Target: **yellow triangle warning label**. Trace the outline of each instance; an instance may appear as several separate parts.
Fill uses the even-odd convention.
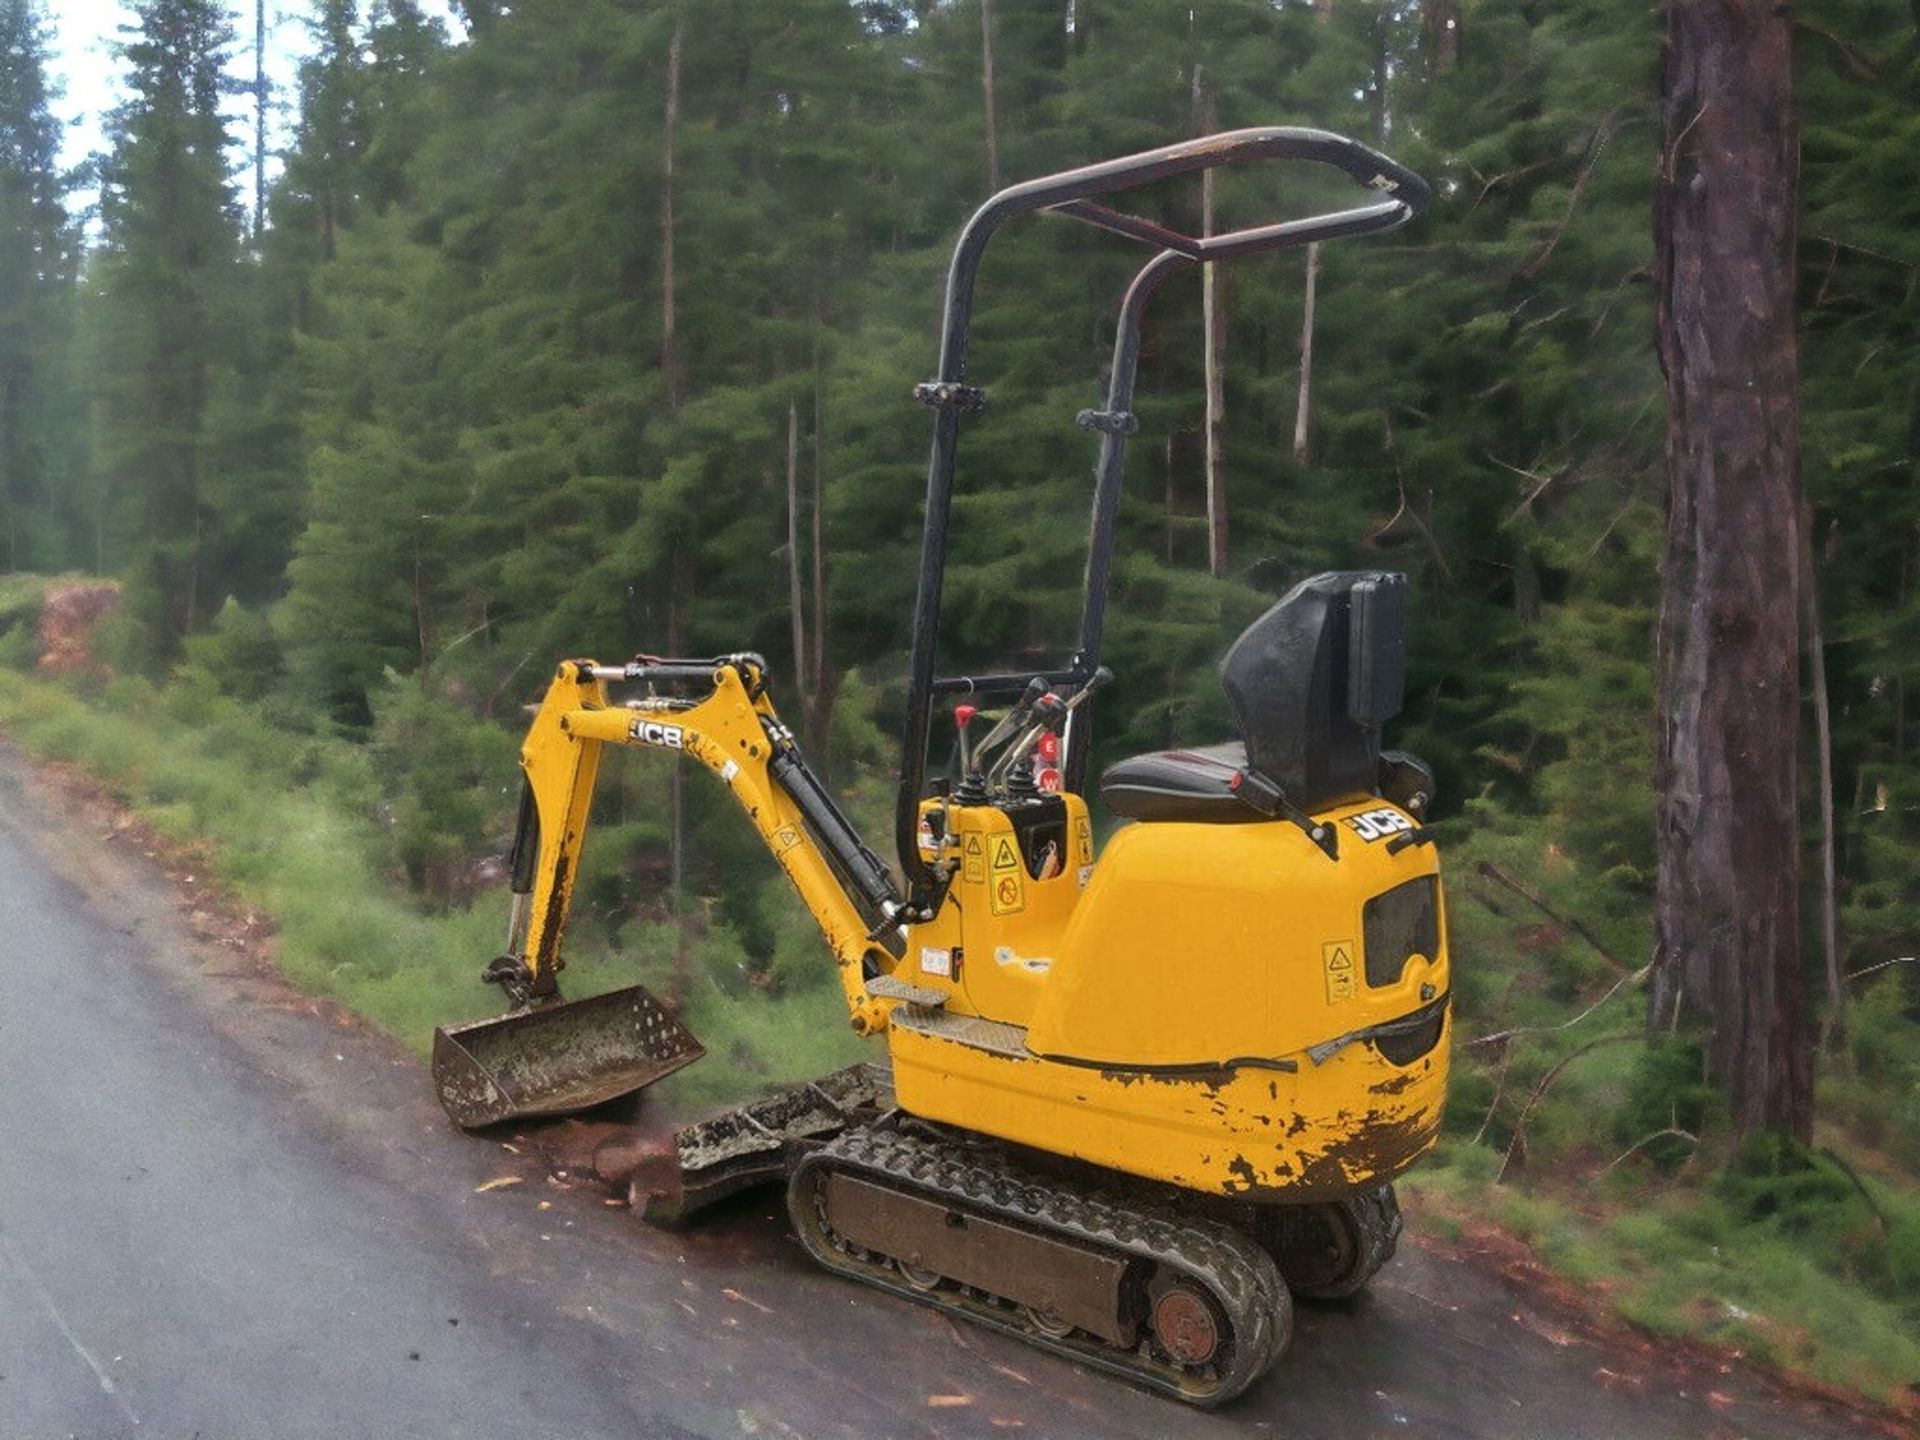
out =
[[[966,856],[979,856],[984,852],[979,835],[969,835],[966,842],[965,851]]]
[[[996,870],[1013,870],[1018,868],[1019,864],[1018,854],[1009,838],[1002,836],[995,839],[992,860],[992,868]]]
[[[1328,1003],[1352,999],[1357,992],[1352,941],[1344,942],[1329,942],[1323,945],[1323,966]]]

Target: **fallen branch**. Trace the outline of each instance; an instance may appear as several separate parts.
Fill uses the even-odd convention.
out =
[[[1387,447],[1394,466],[1399,497],[1399,506],[1393,517],[1366,538],[1369,545],[1381,543],[1403,514],[1407,515],[1425,539],[1437,566],[1444,585],[1450,588],[1454,579],[1452,570],[1427,520],[1408,502],[1404,472],[1402,467],[1390,411],[1383,413]]]
[[[1920,963],[1920,956],[1909,955],[1897,957],[1846,973],[1845,979],[1851,981],[1897,965]]]
[[[1825,42],[1856,78],[1868,81],[1878,81],[1882,72],[1881,62],[1865,49],[1832,30],[1796,17],[1790,23],[1795,31],[1811,35]]]
[[[1552,1026],[1518,1027],[1480,1037],[1466,1043],[1460,1048],[1469,1049],[1507,1041],[1524,1035],[1549,1034],[1570,1029],[1597,1011],[1622,988],[1645,978],[1653,967],[1649,964],[1630,975],[1622,976],[1601,996],[1586,1008],[1568,1020]]]
[[[1506,874],[1490,861],[1482,860],[1477,867],[1478,872],[1532,903],[1551,920],[1572,930],[1588,943],[1617,973],[1626,974],[1628,967],[1611,954],[1582,922],[1575,918],[1560,915],[1540,896]]]
[[[1502,1051],[1500,1067],[1492,1100],[1484,1117],[1474,1136],[1474,1144],[1479,1144],[1484,1137],[1503,1097],[1513,1052],[1510,1047]]]
[[[1818,1152],[1834,1163],[1852,1183],[1876,1219],[1882,1237],[1889,1235],[1890,1229],[1887,1217],[1854,1168],[1830,1147],[1822,1146]]]
[[[1605,1045],[1627,1041],[1639,1041],[1645,1038],[1642,1032],[1630,1031],[1599,1037],[1577,1048],[1548,1069],[1535,1086],[1522,1110],[1494,1181],[1496,1185],[1503,1182],[1516,1148],[1525,1145],[1524,1135],[1526,1123],[1546,1092],[1573,1061]]]
[[[1483,891],[1476,887],[1469,885],[1464,887],[1463,893],[1495,916],[1503,919],[1507,918],[1508,912]]]
[[[1623,1162],[1649,1145],[1663,1138],[1675,1138],[1687,1141],[1697,1149],[1700,1143],[1698,1136],[1677,1126],[1669,1126],[1656,1131],[1637,1141],[1605,1167],[1601,1174],[1609,1173]]]
[[[1542,473],[1534,470],[1513,465],[1494,456],[1491,452],[1486,452],[1486,458],[1497,466],[1530,482],[1534,487],[1515,507],[1497,528],[1504,529],[1528,511],[1536,500],[1558,479],[1565,474],[1565,470]]]
[[[1537,277],[1567,232],[1579,203],[1605,150],[1620,126],[1616,110],[1608,114],[1595,131],[1589,147],[1586,161],[1571,189],[1563,215],[1545,245],[1519,273],[1521,278],[1530,279]]]

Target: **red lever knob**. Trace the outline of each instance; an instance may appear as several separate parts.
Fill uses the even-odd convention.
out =
[[[976,707],[963,704],[955,706],[954,715],[957,726],[963,730],[967,728],[978,712]]]

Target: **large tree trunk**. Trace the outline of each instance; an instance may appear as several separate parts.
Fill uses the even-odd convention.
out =
[[[1457,65],[1461,57],[1461,0],[1427,0],[1422,8],[1423,44],[1427,53],[1429,78],[1442,75]]]
[[[1798,143],[1792,105],[1790,20],[1775,0],[1676,0],[1667,9],[1662,71],[1663,152],[1656,190],[1658,340],[1669,400],[1670,517],[1660,628],[1656,945],[1649,1023],[1658,1030],[1687,1013],[1709,1032],[1709,1069],[1725,1096],[1736,1140],[1764,1127],[1806,1139],[1812,1119],[1811,1067],[1800,966],[1797,771],[1800,570],[1795,258]]]
[[[677,412],[680,402],[675,305],[674,241],[675,237],[674,197],[674,166],[680,96],[682,29],[676,24],[669,46],[663,145],[662,216],[662,264],[663,294],[661,363],[664,374],[670,411]]]

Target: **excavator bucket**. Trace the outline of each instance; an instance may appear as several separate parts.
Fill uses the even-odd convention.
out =
[[[528,1009],[500,1018],[436,1029],[431,1068],[443,1107],[458,1126],[471,1129],[507,1121],[570,1114],[631,1094],[703,1056],[702,1044],[643,986],[638,985],[589,998]]]

